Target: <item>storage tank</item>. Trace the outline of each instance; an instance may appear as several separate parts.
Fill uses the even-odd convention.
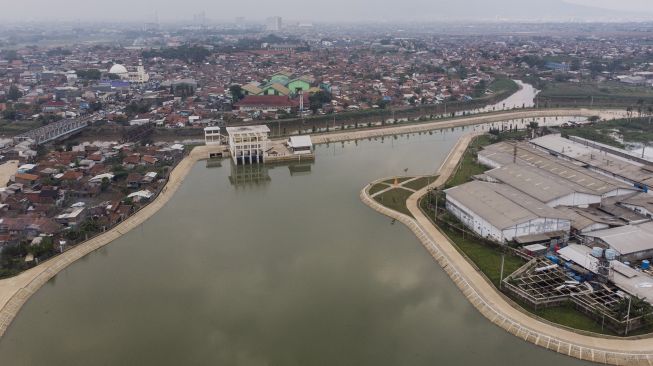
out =
[[[591,251],[591,255],[596,258],[601,258],[603,254],[603,248],[599,247],[593,247]]]
[[[641,269],[646,270],[650,268],[650,261],[648,260],[643,260],[641,264]]]
[[[605,256],[607,260],[612,260],[616,259],[617,254],[615,250],[613,249],[606,249],[605,252]]]
[[[559,262],[559,258],[553,255],[547,255],[546,258],[550,260],[552,262],[556,264],[560,263]]]

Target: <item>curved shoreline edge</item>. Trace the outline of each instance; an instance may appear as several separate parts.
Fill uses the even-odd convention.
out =
[[[468,145],[477,134],[471,133],[461,137],[440,167],[436,181],[411,195],[405,203],[413,218],[383,206],[370,197],[368,190],[376,181],[369,184],[360,191],[360,200],[377,212],[401,222],[413,232],[424,247],[447,274],[468,300],[481,314],[491,322],[523,340],[544,348],[581,360],[614,365],[653,365],[653,339],[623,339],[605,338],[576,333],[541,321],[522,312],[511,305],[473,266],[431,222],[419,208],[419,200],[429,188],[442,186],[456,168]]]
[[[110,243],[124,234],[140,225],[152,216],[170,200],[181,185],[184,179],[196,162],[206,157],[206,149],[203,145],[195,148],[179,162],[171,172],[167,183],[157,197],[151,202],[113,228],[86,241],[43,263],[12,277],[0,281],[0,304],[4,302],[0,314],[0,338],[5,333],[11,323],[27,300],[46,283],[58,273],[74,262],[92,252]]]
[[[170,200],[196,162],[207,158],[208,152],[212,150],[212,146],[197,146],[177,164],[170,174],[169,179],[161,192],[154,200],[113,228],[77,245],[73,248],[13,277],[0,280],[0,338],[4,335],[10,325],[29,298],[54,276],[74,262],[92,252],[110,243],[132,229],[139,226],[153,215]],[[348,132],[335,132],[312,135],[314,144],[324,144],[399,134],[414,133],[515,119],[540,117],[589,116],[598,115],[605,119],[624,117],[626,111],[605,109],[580,109],[564,108],[562,109],[523,110],[506,111],[505,113],[480,114],[448,120],[441,120],[401,125],[394,125]],[[445,162],[451,158],[455,148],[449,154]],[[645,364],[653,366],[653,362]]]

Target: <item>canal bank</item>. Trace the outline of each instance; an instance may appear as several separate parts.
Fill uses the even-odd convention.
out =
[[[190,154],[181,161],[170,174],[170,179],[164,189],[155,200],[114,228],[83,243],[68,251],[14,277],[0,280],[0,338],[4,333],[28,298],[60,271],[79,259],[116,239],[144,222],[166,204],[183,181],[193,165],[199,160],[205,159],[217,146],[198,146],[193,149]],[[613,110],[566,109],[518,111],[494,114],[487,116],[477,116],[462,118],[444,122],[436,121],[413,125],[389,126],[381,128],[350,132],[343,132],[325,133],[312,136],[314,143],[319,144],[363,139],[393,135],[429,131],[439,129],[452,128],[500,121],[510,119],[568,116],[588,116],[600,114],[605,119],[622,112]]]
[[[653,339],[645,337],[617,338],[571,331],[547,322],[541,321],[517,309],[488,281],[486,277],[467,260],[455,247],[447,237],[438,230],[419,208],[419,200],[430,189],[443,186],[455,170],[468,145],[477,134],[473,133],[464,136],[458,141],[437,172],[438,178],[435,182],[411,195],[405,203],[412,217],[388,209],[374,200],[368,191],[375,181],[361,190],[361,200],[376,211],[403,223],[414,233],[425,248],[450,277],[463,294],[480,313],[494,324],[514,335],[528,342],[565,355],[587,361],[618,365],[653,365]]]
[[[540,118],[571,117],[569,116],[584,117],[598,116],[602,119],[608,119],[623,118],[626,114],[626,110],[596,109],[591,109],[583,108],[581,109],[539,109],[493,113],[486,115],[476,115],[448,120],[424,122],[405,125],[387,125],[383,127],[363,130],[355,130],[349,131],[318,134],[311,135],[312,139],[315,144],[336,142],[369,138],[398,134],[426,132],[434,130],[493,123],[509,120],[514,120]]]
[[[0,282],[0,304],[3,308],[0,312],[0,332],[4,333],[21,308],[34,293],[58,273],[79,259],[109,243],[122,237],[130,231],[143,223],[152,216],[170,200],[197,161],[203,159],[208,155],[209,147],[196,147],[171,173],[169,182],[163,192],[158,196],[156,200],[112,230],[90,240],[59,256],[17,276]],[[401,130],[394,130],[387,128],[383,131],[385,136],[404,132]],[[396,164],[404,164],[396,161],[386,160],[382,165],[394,165],[396,170]],[[338,141],[344,141],[342,136],[338,136]]]

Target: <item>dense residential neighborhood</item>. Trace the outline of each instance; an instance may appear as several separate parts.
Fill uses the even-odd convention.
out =
[[[4,188],[0,188],[0,247],[17,253],[3,253],[3,258],[2,275],[7,275],[28,267],[50,256],[114,226],[146,204],[161,190],[171,169],[184,156],[184,146],[177,144],[162,144],[152,145],[99,143],[77,145],[66,151],[61,149],[48,152],[28,163],[21,164]]]

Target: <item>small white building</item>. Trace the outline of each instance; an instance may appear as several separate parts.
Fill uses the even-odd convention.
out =
[[[212,126],[214,127],[206,127],[204,128],[205,140],[205,144],[208,145],[218,145],[222,143],[222,136],[220,131],[220,127],[216,126]]]
[[[259,163],[265,162],[265,157],[269,142],[268,137],[271,130],[265,125],[255,125],[251,126],[226,127],[228,136],[230,152],[233,160],[236,165],[241,165]]]
[[[477,181],[473,181],[446,190],[446,208],[466,226],[480,236],[502,243],[524,236],[552,233],[569,233],[571,226],[571,221],[566,215],[527,195],[505,184],[490,183]]]
[[[311,154],[313,146],[311,138],[309,135],[304,135],[300,136],[293,136],[289,138],[288,142],[288,146],[295,155]]]

